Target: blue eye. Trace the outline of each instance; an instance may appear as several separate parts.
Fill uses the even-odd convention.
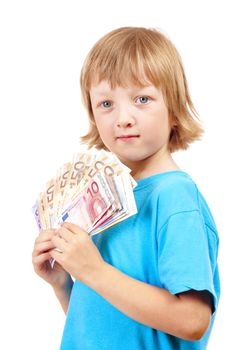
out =
[[[102,107],[106,108],[110,108],[112,105],[111,101],[105,100],[107,101],[103,101],[101,104]]]
[[[149,98],[146,96],[141,96],[135,101],[139,101],[139,103],[143,104],[147,104],[149,102]]]

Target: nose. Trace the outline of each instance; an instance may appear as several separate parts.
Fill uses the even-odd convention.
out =
[[[135,119],[132,114],[130,110],[125,108],[123,109],[119,109],[117,112],[117,116],[116,123],[117,127],[122,128],[130,127],[134,125],[135,123]]]

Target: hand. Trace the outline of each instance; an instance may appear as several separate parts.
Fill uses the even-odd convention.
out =
[[[53,289],[61,290],[65,288],[69,285],[71,285],[71,277],[56,260],[52,269],[50,261],[51,257],[50,251],[55,248],[54,244],[51,239],[55,234],[55,230],[51,230],[47,230],[41,231],[35,242],[34,249],[32,255],[32,262],[36,273],[47,282],[52,285]]]
[[[104,264],[105,263],[101,256],[99,252],[88,233],[72,223],[64,222],[61,228],[56,231],[58,235],[54,235],[51,240],[54,246],[60,250],[58,251],[53,249],[50,253],[53,258],[68,272],[75,278],[86,284],[93,278],[94,278]]]

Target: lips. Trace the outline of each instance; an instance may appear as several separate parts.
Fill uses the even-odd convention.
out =
[[[126,139],[124,140],[130,139],[137,138],[140,136],[138,135],[129,134],[127,135],[122,135],[117,137],[117,139],[121,139],[123,140]]]

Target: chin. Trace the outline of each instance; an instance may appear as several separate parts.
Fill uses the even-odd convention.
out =
[[[148,157],[138,156],[121,156],[121,155],[116,153],[116,154],[121,161],[122,162],[126,164],[126,163],[128,164],[137,163],[142,161],[146,159]]]

